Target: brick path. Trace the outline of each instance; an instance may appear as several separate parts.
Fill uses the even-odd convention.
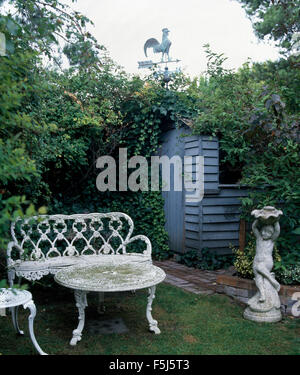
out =
[[[153,263],[164,270],[167,275],[165,282],[196,294],[205,294],[205,295],[217,293],[222,291],[222,287],[217,285],[216,281],[217,277],[221,274],[232,274],[232,270],[218,270],[214,271],[202,270],[188,267],[182,264],[177,263],[173,260],[167,260],[165,261],[154,261]]]
[[[164,282],[178,287],[196,294],[208,295],[216,293],[221,293],[230,296],[235,300],[245,304],[249,298],[253,296],[256,290],[255,284],[253,280],[242,279],[238,277],[232,277],[234,270],[233,266],[225,270],[218,270],[214,271],[202,270],[188,267],[178,263],[173,260],[167,260],[165,261],[154,261],[153,263],[164,270],[167,276]],[[291,286],[281,285],[280,293],[279,293],[281,301],[281,310],[283,314],[292,315],[292,307],[296,301],[292,297],[293,293],[300,292],[300,286],[298,285]]]

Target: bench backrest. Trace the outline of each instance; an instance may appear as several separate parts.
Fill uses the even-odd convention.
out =
[[[112,254],[126,254],[128,245],[137,240],[143,241],[143,247],[139,242],[137,249],[141,248],[141,251],[137,251],[147,256],[151,257],[151,242],[146,236],[142,235],[131,237],[134,227],[133,221],[127,214],[118,212],[111,212],[109,213],[98,213],[63,215],[42,215],[24,219],[18,218],[11,226],[11,233],[13,241],[9,245],[8,257],[11,258],[11,250],[14,246],[19,252],[20,258],[26,260],[45,260],[55,257],[68,256]]]

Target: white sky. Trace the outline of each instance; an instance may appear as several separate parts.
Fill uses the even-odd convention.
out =
[[[228,58],[225,66],[232,68],[239,68],[249,57],[254,61],[264,61],[268,59],[274,60],[279,57],[278,50],[272,45],[265,42],[259,42],[254,34],[250,20],[246,17],[245,12],[237,1],[231,0],[99,0],[79,0],[73,5],[70,0],[64,0],[74,8],[81,12],[94,22],[95,26],[89,29],[101,44],[105,45],[110,53],[111,57],[129,73],[137,73],[142,71],[138,69],[138,61],[147,60],[143,52],[143,47],[146,40],[153,37],[161,41],[162,33],[162,28],[167,27],[170,31],[169,38],[172,43],[170,50],[170,57],[181,60],[180,65],[184,71],[192,76],[198,75],[206,69],[206,60],[203,45],[209,43],[213,51],[219,53],[224,53]],[[156,54],[156,62],[160,59],[161,54]]]

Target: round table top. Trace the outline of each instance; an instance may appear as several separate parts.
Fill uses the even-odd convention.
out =
[[[32,300],[32,295],[29,291],[17,289],[15,288],[0,288],[0,308],[5,308],[17,306],[22,305]]]
[[[73,289],[86,291],[105,292],[127,291],[145,288],[156,285],[163,281],[166,276],[165,272],[160,268],[151,264],[139,263],[125,263],[117,264],[114,262],[110,263],[89,265],[75,265],[59,271],[55,276],[55,281],[61,285]]]

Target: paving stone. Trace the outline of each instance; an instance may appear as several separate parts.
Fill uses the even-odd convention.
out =
[[[214,291],[211,290],[198,288],[194,286],[185,286],[183,289],[199,295],[209,295],[214,294]]]
[[[190,268],[182,264],[176,262],[172,260],[168,260],[166,261],[154,261],[154,264],[162,268],[166,272],[167,276],[165,282],[196,294],[200,294],[207,295],[214,294],[219,286],[216,282],[219,272],[215,271],[202,270],[194,268]],[[223,271],[226,273],[226,270]]]
[[[216,294],[217,293],[221,293],[224,294],[224,286],[222,285],[217,285],[215,289]]]
[[[249,298],[249,291],[246,289],[244,289],[236,288],[236,295],[242,297]]]
[[[247,303],[249,299],[250,298],[238,296],[235,296],[235,300],[236,299],[241,302],[245,304],[247,304]]]
[[[236,295],[236,288],[229,286],[225,285],[224,288],[224,293],[231,296],[235,297]]]
[[[205,290],[196,290],[195,292],[196,294],[211,295],[216,293],[212,290],[207,289]]]
[[[180,285],[188,284],[189,282],[187,281],[172,275],[167,275],[166,279],[164,280],[167,282],[173,283],[177,285],[177,284]]]

